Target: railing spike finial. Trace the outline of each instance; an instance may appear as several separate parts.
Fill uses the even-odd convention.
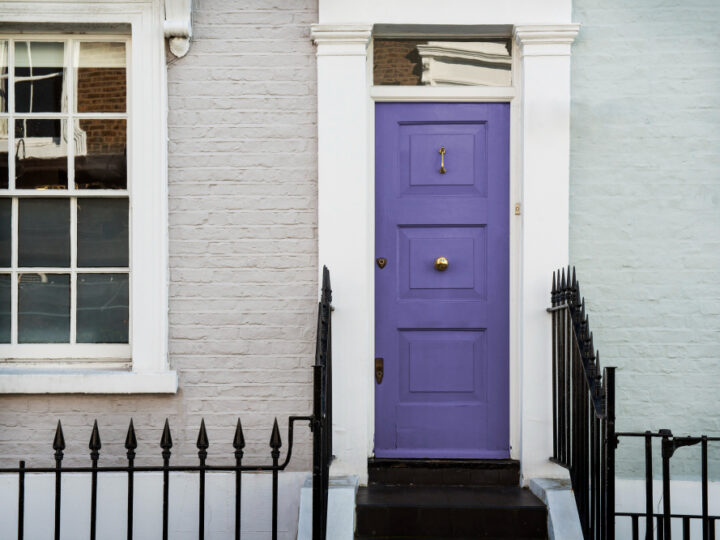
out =
[[[196,445],[198,449],[198,456],[203,466],[207,457],[207,450],[209,447],[209,442],[204,421],[205,418],[201,419],[201,423],[197,440]]]
[[[563,266],[561,273],[560,286],[561,291],[564,293],[566,288],[566,285],[565,270]]]
[[[332,302],[332,292],[330,284],[330,277],[328,268],[324,264],[323,268],[322,289],[323,296],[325,296],[328,303]]]
[[[59,419],[58,421],[55,434],[52,447],[55,451],[56,459],[59,455],[59,459],[62,459],[63,451],[66,447],[61,423]]]
[[[242,451],[245,446],[245,441],[242,427],[240,417],[238,419],[235,432],[233,440],[233,446],[237,452],[240,451],[242,456]]]
[[[135,451],[137,447],[137,441],[132,418],[130,420],[129,426],[124,445],[127,451],[127,455],[128,459],[134,459],[135,455]]]
[[[269,445],[272,449],[272,453],[273,457],[279,456],[279,450],[282,444],[277,418],[275,418]]]
[[[166,418],[165,424],[163,430],[160,445],[163,450],[162,454],[164,458],[165,457],[169,457],[171,452],[170,451],[173,445],[172,440],[169,424],[169,420]]]
[[[99,451],[102,447],[97,420],[95,420],[93,426],[89,443],[89,448],[91,451],[91,459],[97,460],[99,456]]]
[[[576,272],[575,266],[573,266],[572,269],[572,286],[574,289],[577,285]]]

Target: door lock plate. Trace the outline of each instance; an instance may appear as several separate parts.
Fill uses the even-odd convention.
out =
[[[375,378],[377,384],[381,384],[384,376],[384,358],[375,358]]]

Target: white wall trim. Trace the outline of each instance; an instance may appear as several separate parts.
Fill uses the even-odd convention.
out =
[[[131,208],[130,269],[130,294],[132,310],[130,324],[132,374],[148,374],[151,378],[160,373],[167,373],[167,380],[177,380],[168,365],[168,231],[167,204],[167,95],[165,47],[163,28],[164,12],[162,0],[150,0],[143,2],[116,2],[109,0],[86,3],[47,0],[33,1],[0,2],[0,23],[52,23],[74,25],[130,25],[131,37],[128,68],[128,187]],[[67,379],[37,378],[31,384],[34,392],[54,392],[53,388],[40,385]],[[103,393],[112,391],[106,384],[94,386],[91,379],[81,377],[73,380],[91,381],[85,391]],[[117,379],[107,379],[114,381],[140,379],[129,377],[127,372],[119,372]]]
[[[179,57],[185,56],[189,50],[192,33],[192,0],[164,0],[165,14],[165,19],[163,24],[164,34],[169,42],[169,47],[174,56]]]
[[[523,55],[534,55],[547,56],[551,55],[570,56],[570,47],[574,41],[579,31],[580,24],[563,24],[561,25],[522,25],[514,27],[514,36],[517,41],[522,47],[521,51]]]
[[[461,86],[457,87],[427,86],[372,86],[370,90],[370,96],[374,101],[401,102],[425,101],[462,102],[472,101],[495,102],[510,102],[516,95],[515,87],[501,87]]]
[[[154,393],[176,393],[178,384],[177,376],[174,371],[166,371],[154,373],[141,373],[110,371],[60,371],[55,373],[47,372],[34,372],[30,370],[2,370],[0,374],[0,394],[131,394]]]
[[[313,24],[311,28],[311,36],[317,47],[317,55],[342,56],[365,56],[367,47],[371,36],[372,26],[368,25],[327,25]]]

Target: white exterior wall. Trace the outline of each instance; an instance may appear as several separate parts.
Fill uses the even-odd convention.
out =
[[[241,538],[249,540],[267,540],[271,535],[272,476],[268,474],[251,473],[243,475]],[[127,538],[127,475],[123,473],[100,474],[97,509],[97,537],[103,540],[122,540]],[[234,531],[235,475],[230,473],[207,473],[206,480],[205,538],[215,540],[232,538]],[[170,476],[169,515],[169,537],[175,540],[195,540],[198,536],[198,474],[175,473]],[[162,473],[144,473],[135,475],[134,506],[134,539],[162,539]],[[25,539],[48,539],[53,537],[54,493],[54,474],[26,475],[25,524]],[[86,474],[65,474],[63,478],[63,504],[61,512],[62,537],[77,540],[89,540],[90,506],[90,477]],[[278,540],[297,540],[300,491],[308,473],[295,472],[280,474],[278,504]],[[0,538],[7,539],[17,537],[17,476],[0,476],[0,506],[2,513],[0,524]]]
[[[287,415],[311,412],[317,292],[316,185],[316,102],[314,49],[309,37],[310,25],[318,20],[315,0],[293,0],[271,5],[261,0],[238,3],[219,0],[195,0],[193,18],[193,41],[188,55],[178,60],[169,54],[167,72],[169,192],[169,362],[180,378],[177,395],[121,396],[102,395],[0,396],[0,464],[13,465],[25,458],[29,466],[49,463],[56,419],[63,419],[69,463],[87,462],[87,444],[93,419],[98,418],[103,445],[101,464],[125,455],[122,446],[129,419],[133,416],[139,441],[138,459],[160,461],[159,435],[165,418],[169,416],[174,439],[173,462],[197,462],[195,442],[201,417],[205,418],[211,445],[210,460],[232,459],[231,441],[237,416],[241,415],[247,443],[246,458],[253,462],[269,462],[269,441],[273,418],[277,416],[285,440]],[[299,426],[292,465],[297,471],[310,469],[310,439],[305,425]],[[157,39],[162,47],[162,0],[127,2],[127,10],[148,7],[157,28]],[[67,12],[62,2],[39,8],[31,11],[43,23],[45,13]],[[85,13],[101,13],[107,3],[96,1],[85,3]],[[159,182],[151,173],[135,181]],[[165,336],[157,332],[155,339],[161,343]]]

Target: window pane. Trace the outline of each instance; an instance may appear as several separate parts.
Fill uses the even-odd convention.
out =
[[[0,267],[11,267],[11,216],[12,200],[8,198],[2,198],[0,201]]]
[[[18,119],[15,123],[15,135],[16,189],[67,189],[67,151],[66,138],[64,134],[65,121],[46,119]]]
[[[65,97],[63,89],[65,79],[64,60],[64,42],[15,42],[15,112],[65,112]]]
[[[70,276],[66,274],[22,274],[19,279],[18,294],[18,343],[69,343],[70,317]]]
[[[0,112],[8,112],[8,42],[0,40]]]
[[[8,158],[9,154],[8,149],[9,142],[8,137],[8,119],[0,119],[0,189],[7,189],[9,184],[9,163]],[[2,79],[0,79],[0,101],[2,98]]]
[[[77,68],[77,112],[125,112],[126,102],[126,85],[125,44],[112,42],[80,42],[76,68]]]
[[[75,152],[75,183],[77,189],[125,189],[127,185],[126,154],[126,120],[118,119],[84,119],[75,121],[74,138],[76,147]]]
[[[129,296],[128,274],[77,274],[77,343],[128,343]]]
[[[128,199],[89,199],[79,198],[77,204],[77,263],[79,267],[127,267],[129,255],[128,238]]]
[[[11,276],[8,274],[2,274],[0,277],[0,343],[9,343],[11,339],[11,291],[10,287],[11,283]]]
[[[375,85],[422,85],[463,86],[468,85],[491,86],[509,86],[511,82],[511,49],[509,40],[460,41],[398,40],[376,39],[374,43],[374,64],[373,69]]]
[[[46,199],[19,199],[18,234],[18,266],[23,267],[68,267],[70,263],[70,201],[66,199]]]

